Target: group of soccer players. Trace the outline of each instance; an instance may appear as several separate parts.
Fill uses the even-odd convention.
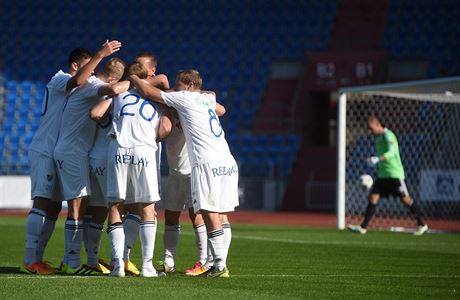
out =
[[[202,90],[202,77],[197,70],[178,71],[174,87],[170,89],[166,75],[156,75],[157,60],[151,53],[140,53],[133,62],[127,65],[119,58],[111,58],[100,68],[99,62],[121,49],[121,43],[115,40],[106,42],[94,56],[84,48],[74,49],[69,55],[67,72],[58,71],[47,84],[39,127],[30,146],[30,163],[33,206],[28,216],[26,230],[25,256],[20,268],[21,272],[32,274],[53,274],[58,273],[78,275],[99,274],[122,277],[127,274],[146,277],[157,277],[175,271],[175,258],[180,230],[179,218],[182,210],[187,209],[195,230],[198,259],[194,265],[185,271],[186,276],[229,277],[226,262],[231,239],[231,228],[226,213],[233,211],[238,204],[238,167],[229,149],[218,117],[225,113],[225,108],[217,102],[215,93]],[[59,268],[54,268],[43,259],[44,249],[53,232],[63,201],[68,201],[68,213],[65,225],[65,251]],[[161,198],[165,204],[164,260],[154,268],[153,261],[157,222],[155,205]],[[169,169],[166,190],[160,197],[160,153],[162,140],[165,140]],[[104,224],[107,219],[112,258],[107,262],[99,258],[99,248]],[[130,259],[130,251],[138,235],[141,241],[142,261],[140,271]],[[87,262],[82,264],[80,253],[83,244],[86,250]]]

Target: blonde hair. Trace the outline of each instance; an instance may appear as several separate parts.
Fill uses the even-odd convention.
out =
[[[179,71],[176,77],[176,82],[181,82],[187,85],[192,84],[195,88],[200,89],[202,88],[202,84],[203,82],[202,78],[200,74],[197,70],[193,69],[188,69],[190,70],[185,70]]]
[[[119,81],[122,77],[124,73],[125,65],[125,64],[122,59],[116,58],[112,58],[108,60],[108,61],[104,66],[102,70],[102,72],[105,76],[109,77],[114,80]]]

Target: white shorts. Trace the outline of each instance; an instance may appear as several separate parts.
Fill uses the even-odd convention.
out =
[[[60,194],[60,190],[57,177],[55,165],[53,158],[38,152],[31,150],[29,152],[30,178],[31,176],[31,199],[38,197],[55,200],[56,201],[62,201],[62,195]]]
[[[125,201],[133,203],[150,203],[160,201],[158,178],[156,159],[156,148],[149,146],[140,146],[133,148],[124,148],[119,146],[118,142],[114,139],[109,143],[107,173],[107,195],[110,202],[118,202]],[[132,195],[128,192],[132,185]]]
[[[201,210],[223,213],[233,211],[239,205],[238,192],[238,167],[232,156],[231,159],[224,160],[220,162],[209,163],[193,166],[192,171],[191,186],[193,206],[195,213]]]
[[[108,207],[107,188],[107,159],[102,159],[90,158],[89,162],[90,166],[90,176],[91,190],[92,192],[88,199],[88,206],[103,207]]]
[[[184,175],[173,173],[169,173],[166,185],[164,200],[164,207],[166,210],[178,212],[182,211],[183,209],[187,209],[192,207],[191,189],[191,175]]]
[[[73,200],[73,199],[87,196],[91,194],[90,178],[89,173],[89,160],[88,156],[81,156],[74,154],[54,152],[54,159],[58,176],[64,199],[62,200]]]

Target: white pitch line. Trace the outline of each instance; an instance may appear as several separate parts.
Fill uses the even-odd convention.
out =
[[[274,242],[289,243],[300,244],[323,245],[366,245],[389,246],[413,246],[434,245],[431,243],[401,242],[401,243],[385,241],[385,242],[370,241],[366,240],[356,241],[346,241],[324,240],[303,240],[289,239],[275,238],[256,236],[249,236],[233,235],[232,238],[251,240],[260,241]],[[436,246],[442,245],[447,246],[451,244],[437,242]]]
[[[414,278],[418,279],[422,278],[437,279],[455,279],[460,278],[460,275],[456,274],[452,275],[440,274],[232,274],[230,278],[240,278],[238,277],[247,278],[261,277],[270,278],[310,278],[314,277],[335,278],[357,277],[378,278]],[[77,279],[87,280],[111,278],[107,276],[50,276],[46,275],[42,276],[29,276],[19,275],[17,276],[0,276],[0,280],[3,279],[25,279],[29,280],[33,278],[34,279],[70,279],[68,278]]]
[[[321,240],[304,240],[290,239],[276,238],[257,236],[246,236],[234,234],[233,233],[232,238],[239,239],[270,242],[287,243],[297,244],[312,245],[349,245],[356,246],[360,245],[388,247],[398,247],[396,248],[411,246],[433,246],[433,243],[409,242],[391,242],[387,241],[383,242],[363,240],[357,241],[358,240],[350,241]],[[448,246],[452,244],[436,242],[435,246],[437,251],[439,246]],[[181,234],[188,235],[195,235],[191,232],[181,232]],[[455,253],[460,252],[460,251],[443,251],[446,253]],[[434,250],[428,249],[422,249],[428,251],[432,251]]]
[[[455,275],[433,274],[238,274],[236,275],[231,275],[231,277],[266,277],[281,278],[285,277],[287,278],[294,277],[292,278],[305,277],[375,277],[379,278],[383,277],[390,278],[419,278],[442,279],[453,279],[460,278],[460,275]]]

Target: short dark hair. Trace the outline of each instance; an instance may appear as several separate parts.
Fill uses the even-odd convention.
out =
[[[370,115],[367,120],[369,124],[370,123],[377,123],[381,125],[382,125],[382,124],[378,117],[374,115]]]
[[[141,52],[136,55],[136,61],[139,58],[144,57],[149,58],[152,62],[154,65],[154,67],[157,67],[157,60],[156,56],[153,53],[145,51],[143,52]]]
[[[73,63],[78,61],[82,59],[88,59],[92,58],[92,54],[91,53],[88,49],[84,48],[74,48],[70,53],[68,59],[68,66],[70,67],[72,64]]]

